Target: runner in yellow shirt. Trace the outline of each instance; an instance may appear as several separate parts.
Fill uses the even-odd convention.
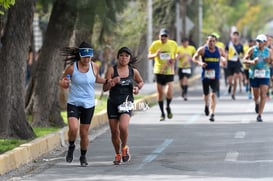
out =
[[[149,48],[148,59],[154,60],[154,72],[156,80],[156,87],[158,95],[157,98],[161,113],[160,121],[164,121],[165,119],[164,104],[164,97],[165,95],[167,104],[166,106],[167,116],[170,120],[173,116],[173,115],[171,111],[170,104],[172,100],[173,94],[173,87],[174,75],[175,71],[174,70],[174,66],[176,58],[177,50],[177,43],[174,41],[169,39],[169,33],[167,29],[164,28],[160,30],[159,35],[159,40],[154,40]],[[166,94],[164,91],[165,85],[166,87]]]
[[[178,74],[182,91],[182,97],[183,97],[185,101],[187,101],[188,83],[188,79],[191,75],[192,70],[191,65],[192,60],[192,56],[195,54],[196,50],[194,46],[189,45],[189,41],[187,38],[183,38],[182,41],[182,45],[180,46],[178,46],[177,56],[178,64]]]

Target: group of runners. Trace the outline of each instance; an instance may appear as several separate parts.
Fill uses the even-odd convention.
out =
[[[159,39],[154,41],[149,48],[148,58],[154,61],[154,70],[158,103],[161,112],[160,121],[164,121],[167,115],[168,120],[172,118],[171,103],[173,97],[174,75],[178,74],[182,92],[181,95],[186,102],[188,99],[188,79],[192,73],[192,64],[199,65],[202,69],[201,77],[205,104],[204,109],[205,115],[209,116],[211,122],[215,122],[215,113],[217,94],[220,90],[221,67],[227,67],[227,81],[232,99],[235,99],[236,88],[240,77],[241,67],[243,62],[245,70],[249,70],[246,76],[249,83],[252,88],[255,104],[255,110],[257,114],[257,121],[262,122],[262,114],[266,102],[266,98],[271,77],[270,65],[272,64],[273,56],[271,49],[268,44],[271,37],[261,34],[256,37],[255,44],[245,51],[239,40],[239,32],[232,32],[231,41],[222,47],[216,40],[220,38],[215,34],[211,34],[207,36],[205,44],[197,49],[190,45],[188,39],[182,39],[182,45],[178,46],[174,40],[169,39],[169,31],[166,29],[161,29],[159,33]],[[58,85],[65,89],[69,89],[67,104],[68,126],[68,148],[66,156],[66,162],[72,163],[76,140],[79,132],[80,142],[80,165],[85,168],[88,164],[86,156],[89,141],[88,134],[95,107],[95,83],[103,84],[103,91],[109,91],[107,103],[107,112],[111,134],[111,138],[115,153],[113,164],[118,165],[122,162],[128,162],[131,157],[127,143],[128,135],[128,127],[133,108],[134,94],[138,94],[144,83],[142,78],[138,70],[134,68],[134,64],[137,60],[132,51],[127,47],[121,47],[117,53],[116,62],[113,66],[108,68],[104,78],[99,76],[99,67],[92,61],[93,55],[93,49],[89,43],[82,42],[78,48],[68,47],[64,48],[63,52],[67,66],[62,75]],[[163,105],[166,98],[166,106]]]
[[[179,47],[176,41],[169,39],[169,31],[164,28],[159,31],[159,39],[152,42],[149,48],[148,58],[154,61],[154,70],[157,93],[158,104],[161,112],[160,121],[164,121],[166,116],[164,108],[164,99],[166,99],[166,104],[165,108],[168,117],[170,120],[173,116],[170,105],[173,97],[174,75],[178,75],[181,88],[181,95],[186,102],[188,99],[188,79],[192,74],[194,64],[202,67],[202,74],[201,72],[204,100],[205,104],[204,109],[205,114],[211,122],[215,122],[215,116],[216,98],[220,96],[220,78],[224,77],[228,92],[233,100],[235,100],[237,91],[242,91],[242,83],[245,87],[245,89],[248,93],[248,98],[252,100],[252,94],[255,102],[255,111],[257,115],[256,121],[262,122],[262,115],[266,100],[269,95],[269,88],[273,79],[272,72],[272,66],[273,54],[271,53],[272,43],[272,36],[263,34],[259,34],[254,40],[250,40],[248,45],[243,45],[240,39],[240,35],[238,31],[231,32],[230,41],[225,44],[219,41],[220,36],[216,33],[212,33],[208,35],[205,43],[196,50],[194,46],[189,45],[189,39],[183,38]],[[221,72],[223,69],[223,77]]]

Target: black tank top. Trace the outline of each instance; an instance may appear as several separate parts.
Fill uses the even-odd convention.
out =
[[[122,78],[120,78],[120,82],[110,89],[110,93],[109,96],[110,100],[114,101],[117,103],[122,103],[127,100],[126,99],[128,96],[128,101],[132,101],[132,103],[134,99],[133,96],[133,83],[134,81],[133,76],[134,78],[134,72],[132,67],[128,66],[129,70],[129,74],[128,77]],[[117,69],[117,65],[113,66],[114,72],[113,78],[119,76]]]

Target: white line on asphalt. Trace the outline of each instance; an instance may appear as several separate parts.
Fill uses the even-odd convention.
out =
[[[246,132],[242,131],[238,131],[240,132],[236,132],[235,136],[233,137],[237,139],[241,139],[245,138]]]
[[[139,169],[140,169],[146,164],[151,162],[160,154],[173,142],[173,139],[165,139],[163,143],[158,147],[149,155],[144,159],[142,163],[138,168]]]
[[[245,161],[241,160],[240,161],[236,161],[236,163],[243,163],[241,164],[247,163],[245,164],[254,163],[273,163],[273,160],[243,160]]]
[[[201,114],[194,114],[194,115],[190,117],[190,119],[185,123],[190,124],[194,123],[200,118]]]
[[[239,154],[238,152],[229,152],[226,154],[225,161],[233,162],[237,161]]]

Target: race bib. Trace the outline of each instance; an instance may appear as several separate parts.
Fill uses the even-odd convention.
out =
[[[234,55],[228,60],[230,61],[237,62],[239,58],[239,56],[238,55]]]
[[[213,69],[207,69],[209,70],[205,70],[205,78],[211,79],[215,79],[215,70]]]
[[[160,53],[159,56],[161,60],[167,60],[171,59],[171,57],[170,53]]]
[[[128,112],[134,109],[134,105],[133,102],[129,101],[125,101],[127,102],[124,102],[120,105],[118,107],[118,111],[119,113],[123,113]]]
[[[254,72],[254,77],[257,78],[265,78],[266,76],[266,70],[262,69],[255,69]]]
[[[182,73],[191,74],[191,69],[189,68],[185,68],[187,69],[182,69]]]

